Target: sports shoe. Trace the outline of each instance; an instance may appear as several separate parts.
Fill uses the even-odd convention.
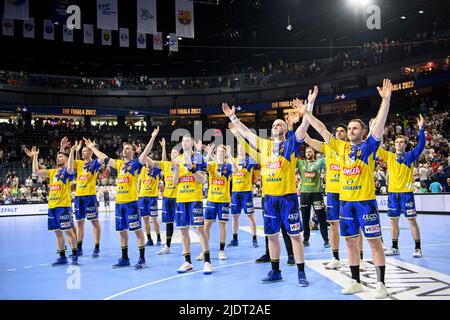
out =
[[[157,253],[157,255],[161,255],[170,254],[171,252],[170,246],[169,248],[166,244],[163,249],[159,250]]]
[[[305,272],[299,271],[298,272],[298,278],[299,286],[302,287],[306,287],[310,284],[309,283],[306,279],[306,277]]]
[[[211,274],[212,272],[212,266],[210,262],[205,262],[204,265],[203,274]]]
[[[161,246],[161,239],[157,239],[156,246]]]
[[[359,267],[360,271],[364,272],[365,270],[366,272],[366,267],[365,262],[362,258],[360,261],[360,265]]]
[[[335,258],[332,259],[332,260],[325,265],[325,269],[330,270],[336,270],[336,269],[340,268],[341,264],[340,265],[340,261]]]
[[[221,251],[219,251],[218,258],[219,256],[219,260],[226,260],[228,259],[225,254],[223,250]]]
[[[227,247],[235,247],[239,245],[238,242],[238,240],[234,240],[234,239],[230,241],[231,242],[227,244]]]
[[[83,256],[83,249],[81,248],[77,248],[77,256]]]
[[[179,268],[178,270],[177,268],[177,273],[184,273],[189,272],[193,270],[193,268],[192,264],[188,262],[184,262]]]
[[[387,297],[389,295],[387,290],[385,286],[382,282],[378,282],[376,283],[376,287],[373,291],[373,297],[376,299],[383,299]]]
[[[150,239],[152,238],[148,239],[145,245],[148,246],[154,246],[154,243],[152,239]]]
[[[68,261],[66,257],[60,257],[50,266],[54,267],[56,266],[67,265],[68,263]]]
[[[78,256],[74,255],[71,257],[71,265],[79,265],[78,262]]]
[[[203,250],[201,253],[200,251],[200,253],[196,258],[197,261],[201,261],[205,259],[204,256]]]
[[[400,255],[399,249],[397,248],[391,248],[391,249],[386,251],[385,254],[387,256],[393,256]]]
[[[413,257],[416,258],[422,258],[422,253],[421,249],[415,249],[414,254],[413,252]]]
[[[331,246],[329,241],[324,241],[324,243],[323,247],[325,248],[329,248]]]
[[[308,241],[303,241],[304,248],[305,247],[309,247],[310,245]]]
[[[98,249],[94,249],[92,256],[94,258],[100,257],[99,256],[100,250]]]
[[[269,255],[265,254],[264,254],[254,262],[259,263],[265,263],[270,262],[270,258]]]
[[[294,256],[292,255],[288,255],[287,265],[291,265],[290,266],[297,264],[295,262]]]
[[[253,240],[252,241],[252,247],[255,248],[259,247],[258,243],[256,239],[255,239]]]
[[[281,271],[274,270],[270,270],[267,277],[262,279],[261,282],[262,284],[266,284],[271,283],[282,281]]]
[[[352,279],[350,286],[346,288],[342,289],[341,293],[344,295],[348,295],[356,293],[361,292],[363,291],[363,287],[362,284],[357,282],[356,280]]]
[[[114,267],[112,268],[117,268],[126,267],[130,266],[130,262],[129,259],[127,259],[119,258],[118,262],[112,266]]]
[[[134,270],[138,270],[141,269],[146,268],[146,266],[145,259],[141,258],[139,258],[138,263],[134,266]]]

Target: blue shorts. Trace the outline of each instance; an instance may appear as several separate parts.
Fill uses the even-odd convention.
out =
[[[116,231],[123,231],[128,229],[130,231],[136,231],[141,229],[141,221],[139,213],[138,202],[136,201],[126,203],[116,203],[116,210],[115,217],[116,227]]]
[[[369,200],[365,201],[356,201],[354,202],[340,201],[340,235],[343,237],[353,237],[359,235],[359,229],[361,228],[363,233],[366,238],[374,238],[381,237],[382,233],[381,232],[380,218],[378,212],[377,204],[376,200]]]
[[[55,207],[57,208],[48,209],[48,230],[52,231],[55,230],[67,230],[72,228],[71,216],[72,212],[72,208],[70,207]]]
[[[203,201],[193,201],[195,202],[177,203],[176,210],[175,219],[177,227],[190,227],[188,226],[199,227],[204,226],[203,205]]]
[[[175,220],[176,202],[176,198],[171,198],[163,197],[162,206],[162,222],[165,223],[173,223]]]
[[[339,193],[327,193],[327,221],[339,221],[339,210],[340,206],[339,197]]]
[[[93,220],[98,219],[98,205],[97,198],[94,194],[90,196],[76,196],[75,199],[75,218],[78,222],[78,220],[83,220],[86,218],[89,220]]]
[[[141,217],[148,216],[154,217],[158,217],[158,202],[157,204],[158,197],[143,197],[139,198],[139,208]]]
[[[243,209],[245,214],[250,215],[254,213],[253,195],[251,191],[248,191],[244,192],[232,192],[231,211],[232,214],[240,214]]]
[[[274,196],[264,195],[264,209],[265,211],[263,216],[264,224],[264,231],[266,235],[273,235],[280,232],[281,223],[283,223],[288,234],[291,235],[299,235],[303,230],[302,224],[300,219],[299,204],[297,194],[290,194],[282,196]]]
[[[406,218],[414,218],[417,216],[415,207],[414,194],[411,192],[407,193],[388,193],[388,217],[395,218],[399,218],[402,211]]]
[[[229,203],[219,203],[207,201],[205,208],[205,212],[204,216],[205,220],[215,221],[218,215],[218,217],[219,221],[223,221],[225,222],[229,221],[229,214],[230,208]]]

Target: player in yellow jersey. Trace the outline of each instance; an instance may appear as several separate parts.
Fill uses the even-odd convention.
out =
[[[285,224],[288,233],[291,237],[295,261],[298,268],[298,284],[303,287],[308,286],[304,269],[304,251],[300,233],[302,229],[302,225],[299,214],[299,205],[295,183],[295,170],[300,147],[304,140],[308,126],[307,122],[303,121],[293,136],[286,139],[288,127],[285,121],[278,119],[273,122],[271,133],[272,140],[262,139],[251,132],[235,115],[235,107],[231,108],[224,102],[222,106],[224,114],[228,116],[241,135],[260,151],[261,158],[262,184],[265,200],[264,230],[269,237],[269,247],[272,269],[266,278],[262,279],[261,283],[271,283],[283,280],[279,266],[279,260],[281,252],[279,237],[281,223]],[[308,100],[311,106],[317,96],[317,86],[312,93],[311,89]]]
[[[39,149],[33,146],[30,154],[32,157],[32,168],[33,174],[43,178],[49,178],[48,212],[48,230],[55,232],[58,250],[60,256],[52,266],[66,265],[68,262],[65,253],[65,245],[64,232],[67,237],[72,250],[72,265],[78,265],[78,259],[76,245],[76,236],[72,228],[71,213],[72,215],[71,198],[71,186],[74,179],[74,175],[68,172],[67,165],[74,161],[72,150],[69,155],[61,151],[57,153],[56,159],[57,169],[40,169],[38,161]],[[71,149],[75,150],[75,144]]]
[[[104,153],[100,152],[90,140],[84,139],[85,143],[93,152],[98,158],[99,163],[104,163],[108,166],[117,170],[116,203],[116,231],[120,232],[120,239],[122,250],[122,255],[117,264],[113,265],[113,268],[117,268],[130,266],[130,262],[128,256],[128,230],[136,233],[140,256],[138,262],[134,267],[135,270],[146,268],[145,259],[145,236],[141,227],[141,222],[138,204],[138,184],[139,172],[145,164],[148,155],[152,148],[157,135],[159,131],[159,127],[153,130],[149,142],[138,158],[133,159],[137,149],[134,145],[127,143],[123,144],[122,154],[123,160],[117,160],[108,158]]]
[[[85,219],[91,221],[93,228],[95,246],[92,256],[95,258],[99,256],[100,250],[100,242],[101,230],[98,218],[98,203],[96,193],[96,186],[97,178],[101,165],[97,159],[92,159],[93,152],[85,145],[80,142],[77,146],[76,153],[76,160],[73,168],[68,168],[72,171],[75,171],[76,177],[75,206],[75,218],[77,222],[77,253],[79,257],[83,255],[82,245],[84,237],[85,223]],[[80,149],[81,151],[81,160],[78,160]]]
[[[424,119],[420,114],[417,123],[419,132],[417,138],[418,144],[410,151],[406,153],[406,146],[408,142],[406,136],[398,136],[395,141],[395,153],[387,151],[380,147],[377,153],[378,157],[387,163],[388,171],[388,215],[391,221],[391,228],[392,246],[390,250],[385,253],[387,256],[398,255],[400,254],[398,246],[399,228],[399,219],[402,211],[409,222],[413,238],[415,242],[415,249],[412,257],[418,258],[422,258],[420,235],[420,231],[416,219],[416,214],[413,190],[413,186],[414,180],[413,176],[414,166],[425,146]]]
[[[385,124],[389,109],[392,87],[390,80],[384,79],[382,88],[376,87],[382,99],[377,116],[373,122],[369,137],[362,141],[367,131],[366,126],[360,119],[352,119],[348,125],[348,136],[349,142],[344,142],[333,137],[323,124],[304,108],[300,108],[300,112],[304,111],[304,117],[319,133],[330,148],[338,153],[340,160],[340,178],[341,182],[340,193],[340,233],[342,237],[346,238],[348,258],[352,276],[352,281],[349,287],[343,290],[342,294],[351,294],[363,291],[359,273],[360,260],[358,239],[359,235],[359,228],[361,228],[372,249],[372,258],[377,272],[377,283],[374,292],[374,298],[381,299],[387,297],[388,293],[384,283],[385,273],[385,256],[381,239],[381,228],[375,193],[374,174],[376,153],[381,141]]]

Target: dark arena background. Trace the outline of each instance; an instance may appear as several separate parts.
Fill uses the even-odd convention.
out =
[[[1,0],[0,70],[0,300],[186,300],[196,306],[207,306],[207,300],[216,300],[215,315],[230,313],[249,314],[251,309],[225,309],[224,304],[251,304],[259,315],[268,317],[266,306],[281,300],[450,300],[450,100],[450,3],[446,0],[389,1],[385,0],[88,0]],[[205,316],[210,311],[183,304],[169,312]]]

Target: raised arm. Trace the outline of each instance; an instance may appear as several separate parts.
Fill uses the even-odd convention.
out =
[[[236,138],[238,143],[242,145],[243,146],[246,153],[257,162],[261,164],[261,154],[251,147],[244,138],[240,134],[232,123],[231,124],[230,122],[229,127],[231,131]]]
[[[312,148],[318,152],[322,152],[322,142],[318,141],[320,140],[313,139],[307,134],[306,133],[305,140],[306,144],[307,144],[312,147]]]
[[[163,161],[167,161],[166,145],[166,141],[165,138],[162,138],[160,142],[160,143],[162,150],[162,156],[161,160]]]
[[[392,82],[388,79],[383,79],[383,88],[377,87],[377,89],[382,99],[381,105],[372,127],[371,130],[373,135],[375,139],[380,140],[383,136],[383,132],[385,124],[389,110],[392,91]]]
[[[238,172],[238,168],[236,163],[233,158],[231,151],[231,146],[228,146],[227,144],[226,149],[227,159],[230,164],[231,164],[233,174]]]
[[[33,162],[33,157],[32,150],[31,152],[28,148],[24,148],[23,150],[28,157],[30,158],[31,162]],[[46,168],[38,163],[38,168],[43,170],[47,169]]]
[[[419,132],[417,136],[418,144],[414,147],[412,151],[411,150],[412,154],[413,161],[417,161],[417,160],[424,149],[426,141],[425,137],[424,128],[425,121],[421,114],[419,114],[419,118],[417,119],[418,129],[419,127]]]
[[[38,160],[39,150],[34,146],[33,146],[31,151],[32,157],[33,155],[32,162],[32,173],[40,177],[45,178],[47,177],[47,170],[41,169],[40,170]]]
[[[297,138],[297,140],[301,141],[305,139],[306,133],[308,129],[310,124],[307,118],[303,116],[302,122],[300,126],[297,129],[295,133]],[[316,98],[317,98],[318,92],[318,86],[314,86],[314,90],[309,89],[308,100],[306,110],[307,111],[311,113],[313,112],[314,103]],[[301,114],[301,107],[304,106],[299,99],[295,99],[294,104]]]
[[[151,138],[149,142],[146,146],[145,148],[139,156],[139,161],[141,164],[145,164],[147,156],[153,148],[154,142],[159,131],[159,125],[158,127],[154,129],[151,135]]]
[[[108,156],[100,151],[95,147],[95,143],[90,140],[83,137],[85,144],[97,157],[98,158],[98,162],[99,164],[103,164],[106,159],[108,159],[106,165],[113,168],[115,159],[110,159]]]
[[[210,162],[208,161],[214,160],[213,154],[215,147],[216,146],[212,143],[209,145],[208,145],[206,149],[207,153],[205,158],[205,162]]]
[[[74,164],[74,160],[76,151],[78,147],[78,141],[76,141],[74,145],[71,148],[69,154],[67,172],[71,175],[73,175],[75,171]]]
[[[254,146],[258,146],[258,136],[251,132],[251,130],[240,121],[235,114],[235,107],[230,108],[227,103],[222,103],[222,109],[225,115],[229,117],[231,122],[232,122],[239,133],[246,139]]]
[[[69,141],[67,136],[66,136],[62,138],[60,142],[60,147],[59,152],[65,152],[69,145]]]

